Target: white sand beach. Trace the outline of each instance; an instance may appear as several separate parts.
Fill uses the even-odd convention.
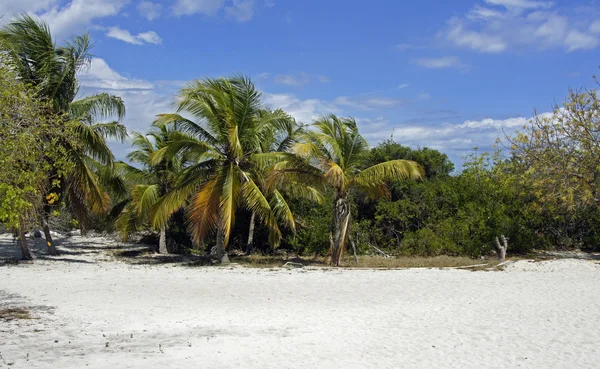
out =
[[[0,308],[28,307],[35,319],[0,321],[0,368],[279,368],[581,368],[598,368],[600,360],[600,265],[581,260],[563,260],[534,263],[520,261],[499,272],[421,269],[401,270],[287,269],[250,269],[239,267],[188,267],[177,264],[136,265],[114,260],[104,250],[120,246],[103,238],[74,237],[63,243],[61,261],[41,258],[32,264],[5,264],[0,267]],[[9,236],[2,236],[3,246],[10,242]]]

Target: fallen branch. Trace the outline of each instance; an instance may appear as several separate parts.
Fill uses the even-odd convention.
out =
[[[367,244],[374,249],[379,253],[386,258],[391,258],[392,256],[386,253],[380,249],[373,245],[369,243]]]

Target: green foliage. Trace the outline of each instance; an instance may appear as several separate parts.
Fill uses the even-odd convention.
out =
[[[288,234],[282,243],[282,246],[290,249],[301,255],[324,255],[328,250],[330,241],[329,237],[330,231],[332,214],[331,199],[329,199],[320,204],[316,204],[310,201],[302,200],[292,202],[291,206],[296,217],[297,226],[297,230],[295,234]]]
[[[536,226],[550,243],[564,247],[584,247],[599,244],[592,241],[597,238],[598,225],[597,221],[598,205],[600,201],[600,166],[597,161],[600,156],[600,104],[597,90],[572,90],[562,106],[556,106],[552,115],[538,115],[514,137],[509,139],[511,145],[513,169],[524,186],[523,195],[530,199],[527,210],[538,218]]]
[[[427,148],[412,149],[395,142],[391,138],[371,149],[367,156],[365,155],[364,163],[365,167],[391,160],[400,160],[398,159],[410,160],[418,163],[423,167],[426,179],[432,179],[441,176],[449,176],[454,170],[454,165],[445,154],[433,149]]]
[[[53,146],[61,150],[61,155],[46,155],[43,159],[56,170],[50,171],[45,187],[41,192],[42,196],[55,194],[59,197],[52,202],[45,201],[44,212],[48,215],[53,208],[58,208],[64,203],[83,225],[87,225],[89,211],[98,214],[106,213],[110,206],[110,198],[100,179],[99,173],[103,167],[112,168],[114,157],[107,143],[107,137],[122,140],[126,137],[126,128],[117,122],[98,123],[95,121],[115,118],[120,120],[124,116],[125,108],[121,99],[107,94],[100,94],[76,100],[79,89],[77,74],[89,65],[91,44],[89,35],[76,36],[61,46],[56,46],[47,24],[27,15],[23,15],[12,20],[0,30],[0,53],[3,57],[3,63],[23,81],[35,89],[36,96],[46,104],[37,114],[38,119],[52,119],[58,115],[63,131],[52,131],[38,138],[37,145]],[[69,173],[63,175],[55,169],[63,166],[60,160],[67,160],[72,163]],[[69,131],[69,136],[60,134]],[[24,142],[19,147],[27,147]]]
[[[57,144],[58,140],[69,142],[69,135],[73,133],[69,125],[63,126],[60,117],[47,114],[47,104],[37,99],[37,91],[30,89],[0,60],[0,143],[0,213],[0,220],[7,228],[15,228],[35,220],[36,211],[41,205],[41,194],[47,184],[58,181],[73,166],[63,149]],[[51,193],[48,201],[52,201],[58,195]],[[53,160],[51,164],[47,159]]]

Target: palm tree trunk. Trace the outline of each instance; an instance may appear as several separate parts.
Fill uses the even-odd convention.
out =
[[[334,203],[334,218],[332,224],[332,229],[330,239],[331,265],[340,266],[343,253],[345,249],[348,238],[350,221],[350,207],[348,199],[346,195],[338,195]]]
[[[49,226],[48,222],[50,211],[49,207],[44,207],[44,210],[42,216],[42,222],[43,230],[49,255],[57,256],[59,253],[55,246],[51,235]]]
[[[249,232],[246,249],[246,253],[247,255],[252,253],[253,245],[253,241],[255,225],[255,212],[252,212],[252,214],[250,220]]]
[[[159,239],[159,254],[168,254],[166,238],[166,227],[163,226],[160,230]]]
[[[217,233],[216,252],[216,256],[220,263],[222,264],[226,264],[230,263],[227,253],[225,249],[224,240],[225,240],[223,227],[219,226],[218,229]]]
[[[34,257],[29,248],[27,239],[25,235],[25,228],[23,222],[21,222],[21,223],[18,230],[18,242],[21,249],[22,255],[22,260],[34,260]]]

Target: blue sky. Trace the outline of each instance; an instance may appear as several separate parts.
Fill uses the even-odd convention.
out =
[[[226,76],[241,73],[251,76],[264,94],[264,102],[273,107],[281,107],[306,124],[319,115],[331,113],[356,117],[363,133],[372,145],[393,136],[396,141],[415,147],[426,146],[445,151],[456,163],[474,147],[489,149],[497,136],[523,125],[535,110],[542,113],[551,110],[552,103],[562,101],[571,87],[594,86],[592,77],[600,64],[600,4],[594,0],[423,0],[417,1],[347,0],[1,0],[0,9],[4,22],[20,12],[36,14],[49,23],[58,41],[88,29],[95,41],[94,58],[90,67],[82,77],[82,94],[106,91],[122,96],[127,104],[128,112],[125,122],[130,130],[145,131],[152,121],[154,114],[171,111],[175,92],[186,82],[196,78]],[[120,158],[127,152],[127,145],[114,145]]]

